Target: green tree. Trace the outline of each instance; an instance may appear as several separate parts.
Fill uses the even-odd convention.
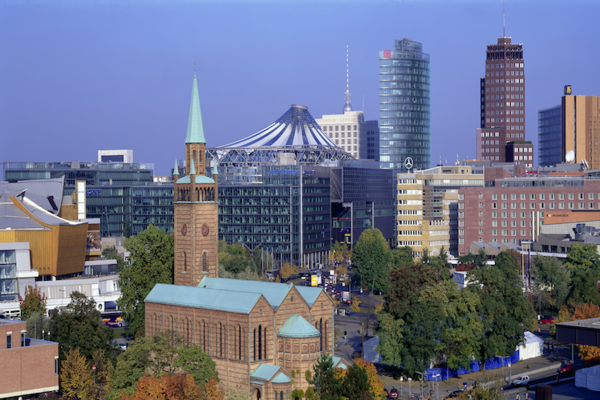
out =
[[[342,400],[343,396],[343,384],[342,379],[339,378],[337,373],[333,367],[333,361],[332,357],[326,354],[322,354],[319,360],[313,366],[313,375],[308,383],[314,387],[315,396],[320,400]]]
[[[346,370],[343,377],[343,388],[342,395],[348,399],[373,400],[374,396],[371,392],[370,394],[371,384],[369,376],[366,370],[357,364],[355,363]]]
[[[571,276],[569,272],[560,262],[556,257],[547,257],[536,255],[534,258],[534,265],[531,271],[534,281],[534,288],[537,290],[543,290],[549,293],[552,299],[553,306],[558,310],[564,304],[569,293],[569,285],[571,280]]]
[[[388,290],[389,278],[390,250],[387,242],[379,229],[368,229],[363,232],[354,248],[353,255],[353,263],[357,266],[360,271],[363,281],[367,288],[372,287],[376,290],[384,293]]]
[[[113,259],[111,260],[116,260],[117,264],[117,273],[119,273],[120,274],[123,270],[125,266],[125,262],[123,257],[118,253],[116,248],[115,246],[111,246],[102,250],[102,256],[103,258],[108,260]]]
[[[225,269],[227,271],[233,274],[236,274],[250,268],[254,268],[254,263],[249,250],[240,242],[226,246],[223,253],[219,254],[219,262]]]
[[[69,350],[61,367],[60,376],[60,386],[64,396],[77,398],[83,400],[94,399],[94,381],[93,370],[86,362],[86,358],[80,354],[77,348]]]
[[[592,269],[577,269],[572,272],[571,290],[569,296],[569,302],[577,304],[590,302],[599,306],[600,303],[598,285],[599,273]]]
[[[132,263],[124,268],[119,277],[119,286],[121,290],[121,296],[117,301],[119,308],[123,311],[124,319],[129,325],[128,329],[131,335],[139,335],[144,332],[145,316],[145,305],[144,300],[154,286],[158,283],[173,284],[174,254],[174,234],[167,234],[162,230],[151,225],[147,229],[136,236],[129,237],[125,242],[125,246],[131,254]]]
[[[94,351],[100,349],[108,357],[112,357],[112,349],[113,331],[102,322],[100,313],[96,307],[96,302],[78,291],[71,294],[71,301],[65,308],[54,312],[50,320],[49,327],[52,340],[59,343],[59,356],[61,360],[65,360],[67,352],[71,349],[78,349],[78,352],[89,361],[93,360]]]
[[[396,266],[404,264],[409,264],[413,262],[412,249],[410,246],[406,246],[402,247],[391,249],[390,258],[390,263],[392,266]]]
[[[513,354],[516,347],[524,342],[524,329],[534,330],[533,324],[535,314],[532,304],[526,299],[521,288],[522,282],[514,267],[515,261],[510,253],[502,252],[496,258],[496,266],[483,267],[471,270],[467,276],[470,283],[467,289],[477,294],[481,300],[478,310],[479,317],[483,324],[483,334],[479,351],[475,358],[482,362],[497,355],[508,356]]]
[[[26,321],[31,314],[38,313],[45,314],[47,310],[46,307],[47,302],[47,298],[45,294],[41,292],[39,288],[31,286],[27,286],[25,292],[25,296],[23,299],[19,294],[19,298],[21,313],[21,318]]]
[[[566,268],[573,270],[592,270],[600,273],[600,259],[598,254],[596,245],[590,244],[586,244],[574,243],[571,247],[564,264]]]
[[[106,399],[120,399],[122,393],[132,396],[135,391],[138,380],[145,374],[156,377],[166,374],[171,375],[181,371],[192,376],[199,387],[205,387],[210,378],[217,377],[216,367],[214,361],[202,351],[198,345],[187,345],[182,337],[171,331],[161,331],[151,337],[140,337],[124,352],[118,357],[116,367],[109,376],[109,385]]]
[[[480,249],[477,255],[470,253],[463,256],[459,256],[459,262],[463,264],[470,264],[477,268],[483,268],[486,264],[487,260],[487,256],[484,249]]]

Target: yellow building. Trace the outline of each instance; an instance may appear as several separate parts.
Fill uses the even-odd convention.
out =
[[[397,174],[397,247],[409,246],[413,249],[413,257],[422,257],[425,249],[429,250],[429,255],[434,256],[438,255],[443,246],[446,252],[454,255],[458,255],[458,188],[468,186],[484,186],[484,174],[472,174],[471,166],[442,166],[407,174]]]
[[[568,161],[573,161],[578,164],[586,161],[590,170],[600,169],[600,96],[565,95],[562,98],[561,112],[563,156]]]
[[[85,262],[88,227],[87,222],[68,221],[48,211],[29,198],[26,190],[19,188],[13,188],[8,184],[0,185],[0,243],[7,244],[29,242],[31,268],[38,272],[40,276],[45,275],[59,276],[83,272]]]

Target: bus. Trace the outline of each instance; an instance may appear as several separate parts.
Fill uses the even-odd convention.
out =
[[[101,313],[102,321],[104,323],[108,326],[111,327],[123,327],[128,325],[129,324],[125,323],[122,317],[122,311],[106,311]]]

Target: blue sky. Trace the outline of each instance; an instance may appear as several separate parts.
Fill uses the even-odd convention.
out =
[[[364,107],[366,119],[378,119],[378,50],[393,49],[393,39],[409,38],[423,43],[424,51],[431,55],[432,97],[432,161],[446,161],[475,156],[475,131],[479,123],[479,79],[483,76],[486,45],[495,43],[502,34],[502,1],[286,1],[163,1],[63,1],[7,1],[0,3],[0,161],[39,161],[96,160],[98,149],[133,149],[136,162],[154,162],[157,174],[168,174],[175,158],[183,158],[194,65],[197,71],[207,147],[223,144],[249,135],[271,123],[293,104],[307,105],[313,117],[340,112],[344,103],[346,42],[350,47],[350,90],[355,111]],[[600,1],[580,0],[563,1],[509,0],[506,5],[506,35],[524,46],[526,85],[526,139],[534,142],[537,159],[537,111],[559,104],[564,85],[572,84],[574,94],[600,95],[598,72],[600,36],[597,32]]]

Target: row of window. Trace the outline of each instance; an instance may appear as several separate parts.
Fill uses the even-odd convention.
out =
[[[330,132],[334,130],[336,131],[340,130],[342,131],[346,130],[346,126],[348,131],[352,130],[356,131],[357,129],[357,125],[334,125],[336,126],[330,125],[324,125],[326,126],[322,126],[323,130],[324,131],[328,131]],[[356,137],[356,132],[355,135]]]
[[[506,90],[507,91],[523,91],[523,86],[513,87],[507,87],[503,86],[497,87],[492,87],[486,86],[485,92],[497,92]]]
[[[511,200],[516,200],[519,196],[520,200],[525,200],[529,197],[530,200],[536,200],[536,193],[530,193],[529,196],[525,193],[521,193],[517,197],[517,193],[511,193]],[[560,200],[565,200],[565,193],[558,193],[558,197],[555,193],[548,193],[548,200],[554,200],[557,198]],[[585,193],[577,193],[577,200],[585,200],[586,198]],[[595,193],[591,192],[587,196],[587,200],[594,200],[596,195]],[[501,193],[501,200],[508,200],[508,193]],[[546,193],[539,193],[539,200],[546,200]],[[575,200],[575,193],[568,193],[568,200]],[[498,193],[492,193],[492,200],[498,200]],[[459,196],[459,200],[464,200],[464,194],[460,193]],[[484,197],[483,193],[479,193],[478,196],[482,200]],[[597,195],[598,200],[600,200],[600,192]]]

